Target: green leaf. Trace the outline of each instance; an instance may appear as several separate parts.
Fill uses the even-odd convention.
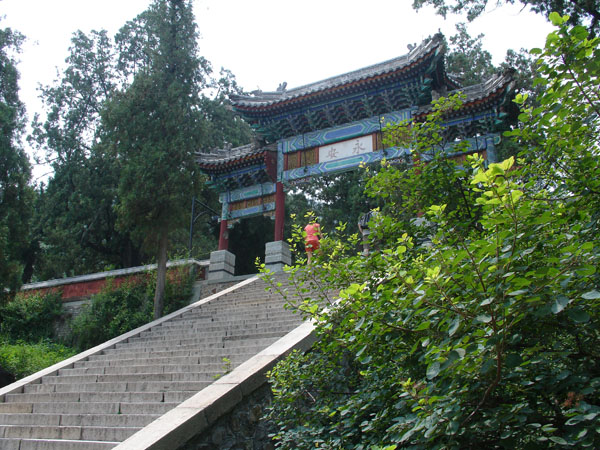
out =
[[[482,323],[488,323],[492,320],[492,316],[491,316],[487,314],[479,314],[475,319],[475,321]]]
[[[363,358],[360,358],[359,361],[361,364],[365,365],[371,362],[372,358],[372,356],[370,355],[367,356]]]
[[[567,441],[564,439],[560,437],[556,436],[553,436],[549,438],[549,439],[554,442],[561,445],[568,445]]]
[[[563,19],[559,13],[552,11],[548,17],[554,26],[560,26],[564,22]]]
[[[367,345],[364,345],[356,354],[356,356],[358,359],[367,348]]]
[[[449,336],[453,336],[459,328],[460,326],[460,317],[456,317],[450,325],[448,332]]]
[[[421,323],[415,328],[415,331],[422,331],[430,328],[431,322],[429,321],[425,321]]]
[[[580,308],[572,308],[574,309],[570,309],[567,313],[568,315],[571,319],[572,320],[577,323],[584,323],[589,322],[590,318],[589,314]]]
[[[587,292],[581,296],[583,298],[587,300],[591,300],[600,299],[600,292],[597,291],[597,290],[594,290]]]
[[[428,366],[426,374],[428,379],[432,379],[438,376],[438,375],[440,371],[440,363],[438,362],[434,362]]]
[[[510,353],[512,354],[507,355],[505,362],[507,368],[513,368],[518,366],[522,363],[522,359],[520,355],[515,353]]]
[[[558,296],[555,300],[551,308],[551,309],[554,314],[558,314],[560,312],[568,305],[570,301],[567,297],[563,296]]]
[[[480,303],[480,306],[486,306],[492,303],[494,299],[494,297],[488,297]]]
[[[525,290],[521,290],[523,289],[519,290],[518,290],[508,293],[509,296],[517,296],[525,294],[529,291]]]
[[[511,199],[513,204],[518,202],[521,197],[523,196],[523,192],[519,190],[514,190],[512,191],[511,192]]]
[[[452,362],[456,360],[461,359],[465,356],[466,352],[465,350],[461,348],[456,348],[458,349],[453,349],[448,355],[448,359],[451,363]]]

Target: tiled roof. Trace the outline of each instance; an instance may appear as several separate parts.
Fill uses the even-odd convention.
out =
[[[235,95],[229,96],[236,108],[247,109],[266,107],[282,103],[286,103],[326,91],[332,91],[347,85],[359,82],[365,82],[409,68],[427,55],[432,53],[443,45],[443,37],[437,33],[434,37],[426,41],[407,54],[387,61],[313,83],[287,90],[272,92],[257,92],[254,96]]]
[[[228,168],[245,166],[255,162],[262,162],[266,151],[276,151],[276,147],[272,145],[270,146],[259,146],[253,143],[242,146],[229,149],[217,149],[207,153],[201,152],[196,152],[196,160],[200,168],[208,172],[218,171],[222,167],[227,166]]]
[[[479,105],[483,106],[492,101],[504,95],[513,89],[515,83],[513,77],[515,69],[508,69],[501,73],[497,73],[484,82],[474,85],[450,91],[446,96],[461,92],[467,96],[462,107],[452,115],[460,115],[464,114],[465,109],[477,108]],[[431,111],[432,105],[423,105],[415,115],[419,117]]]

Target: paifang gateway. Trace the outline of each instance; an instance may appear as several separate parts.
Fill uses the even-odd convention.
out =
[[[256,138],[253,143],[239,147],[197,152],[196,158],[201,170],[210,176],[210,184],[218,191],[221,205],[219,250],[227,250],[227,224],[242,218],[258,215],[275,215],[274,241],[283,241],[285,189],[309,177],[354,170],[362,164],[370,164],[385,158],[390,161],[411,153],[409,148],[382,148],[381,130],[385,125],[405,120],[422,121],[431,110],[431,101],[460,91],[467,97],[462,107],[446,117],[446,142],[466,139],[471,143],[469,153],[480,152],[490,163],[497,160],[495,147],[500,141],[501,134],[516,118],[516,109],[513,105],[514,89],[513,70],[506,70],[477,85],[463,87],[445,71],[445,46],[443,36],[438,33],[403,56],[351,72],[292,89],[286,89],[284,83],[274,92],[257,91],[249,95],[230,96],[235,111],[255,129]],[[447,149],[449,155],[462,156],[452,152],[451,144]]]

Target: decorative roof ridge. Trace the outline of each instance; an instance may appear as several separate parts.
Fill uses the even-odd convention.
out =
[[[254,142],[249,144],[244,145],[233,148],[229,148],[209,150],[208,152],[199,151],[195,152],[196,161],[201,164],[219,164],[240,159],[251,156],[263,153],[265,151],[276,151],[276,145],[272,144],[264,146],[260,146]]]
[[[264,92],[258,91],[253,96],[241,95],[231,95],[230,98],[234,104],[247,104],[274,103],[299,97],[331,88],[348,83],[395,71],[412,63],[441,45],[444,42],[442,33],[438,33],[430,38],[425,40],[418,46],[406,54],[395,58],[322,80],[290,89],[272,92]]]
[[[499,87],[503,86],[508,82],[513,81],[513,76],[516,71],[514,68],[508,68],[501,72],[497,72],[489,78],[481,83],[456,89],[447,93],[449,95],[461,92],[467,96],[467,100],[473,98],[477,98],[481,96],[485,96],[494,91]]]
[[[484,82],[450,91],[443,95],[446,97],[458,93],[462,93],[466,95],[466,98],[463,107],[467,106],[467,105],[490,96],[496,92],[510,85],[514,85],[514,80],[513,76],[516,70],[512,68],[509,68],[494,74]],[[422,117],[432,110],[432,104],[421,106],[415,116]]]

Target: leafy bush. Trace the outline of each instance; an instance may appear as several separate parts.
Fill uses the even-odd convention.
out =
[[[59,362],[76,354],[76,351],[68,347],[45,340],[35,343],[27,343],[21,342],[11,343],[5,338],[0,341],[0,367],[13,374],[17,379],[22,378]]]
[[[91,304],[84,306],[84,310],[71,322],[71,338],[74,345],[81,350],[92,347],[145,324],[153,320],[153,300],[155,281],[155,274],[147,274],[144,280],[131,281],[115,286],[109,281],[103,290],[92,298]],[[193,280],[187,268],[180,268],[168,273],[165,291],[165,314],[170,313],[186,305],[189,301]]]
[[[398,185],[409,186],[432,174],[426,165],[398,173],[397,167],[387,166],[368,182],[370,191],[389,200],[373,227],[376,249],[367,257],[357,256],[350,245],[332,239],[310,267],[291,269],[300,292],[318,282],[323,293],[334,287],[343,287],[337,307],[324,311],[320,299],[305,299],[295,306],[315,320],[320,340],[309,355],[295,354],[272,370],[273,407],[268,417],[278,426],[277,447],[289,449],[320,449],[413,448],[418,449],[600,447],[600,273],[600,240],[598,198],[600,123],[600,40],[588,38],[582,27],[566,28],[562,17],[551,15],[560,30],[550,35],[539,65],[545,92],[540,96],[540,108],[527,108],[521,96],[523,127],[512,132],[524,147],[523,158],[538,155],[534,165],[512,158],[485,168],[481,159],[473,156],[449,180],[461,179],[459,204],[438,203],[419,187],[413,213],[428,212],[427,240],[415,241],[394,218],[411,198],[399,195]],[[425,127],[416,127],[417,148],[434,148],[436,143]]]
[[[45,295],[37,294],[27,295],[22,293],[15,296],[13,300],[6,304],[0,307],[0,335],[9,336],[11,340],[21,340],[29,342],[35,342],[41,339],[49,338],[53,337],[55,321],[60,318],[63,312],[63,308],[60,293],[52,293]]]

